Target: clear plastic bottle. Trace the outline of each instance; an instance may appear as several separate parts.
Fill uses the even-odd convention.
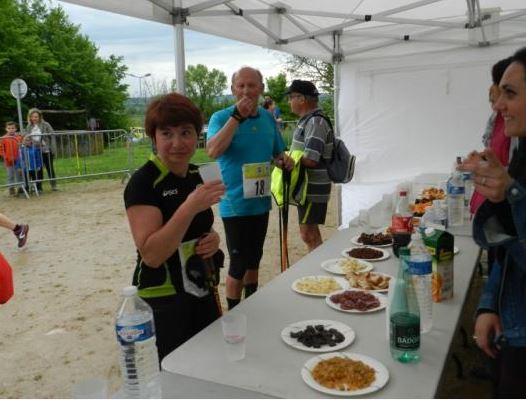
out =
[[[464,224],[464,204],[465,190],[464,181],[462,173],[458,168],[461,162],[461,157],[457,157],[452,173],[447,185],[447,194],[448,216],[448,222],[449,226],[459,226]]]
[[[419,232],[415,232],[412,236],[410,246],[410,256],[408,262],[409,271],[415,290],[418,300],[420,315],[420,325],[421,333],[426,333],[430,331],[432,327],[432,256],[425,245]]]
[[[467,171],[463,171],[462,174],[465,189],[464,198],[464,217],[465,219],[469,219],[470,215],[470,201],[473,194],[474,189],[474,185],[472,177],[472,173]]]
[[[390,348],[391,354],[394,359],[403,363],[414,363],[419,361],[420,357],[420,319],[418,302],[412,281],[409,274],[407,263],[408,259],[407,248],[401,247],[399,252],[400,260],[400,267],[394,285],[392,298],[389,308],[389,318]]]
[[[161,387],[159,365],[153,316],[152,310],[146,302],[137,296],[137,287],[129,286],[122,289],[123,300],[118,310],[116,318],[116,330],[117,338],[121,352],[120,363],[123,382],[123,390],[127,398],[161,398]]]

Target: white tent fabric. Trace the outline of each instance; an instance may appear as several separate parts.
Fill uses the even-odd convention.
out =
[[[341,136],[358,158],[355,180],[342,188],[342,220],[344,224],[357,214],[360,208],[368,208],[386,191],[393,190],[399,183],[423,172],[448,172],[456,156],[480,147],[480,140],[489,112],[487,91],[490,81],[490,68],[496,61],[513,53],[517,48],[526,45],[526,1],[519,0],[326,0],[319,2],[300,0],[128,0],[62,0],[72,3],[176,26],[177,82],[184,82],[184,66],[182,28],[208,33],[265,47],[335,63],[337,124]]]

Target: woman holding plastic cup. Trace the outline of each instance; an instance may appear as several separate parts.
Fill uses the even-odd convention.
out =
[[[173,92],[152,102],[147,109],[145,119],[145,131],[157,148],[157,155],[151,157],[131,178],[124,192],[124,199],[129,223],[138,254],[133,283],[139,290],[139,295],[153,308],[158,350],[160,360],[169,353],[216,319],[221,315],[220,303],[213,288],[218,284],[219,253],[219,236],[212,228],[214,218],[211,208],[224,193],[225,187],[219,179],[203,183],[196,165],[190,164],[203,124],[200,110],[187,98]]]
[[[519,137],[519,144],[507,169],[503,167],[492,150],[486,149],[482,152],[472,152],[463,163],[462,168],[473,173],[476,190],[487,199],[479,208],[474,218],[473,231],[475,240],[482,248],[496,248],[496,259],[480,301],[473,337],[481,349],[489,356],[496,359],[497,398],[526,398],[526,385],[524,385],[524,372],[526,368],[526,48],[522,48],[514,55],[499,84],[501,92],[495,106],[504,118],[506,136]]]

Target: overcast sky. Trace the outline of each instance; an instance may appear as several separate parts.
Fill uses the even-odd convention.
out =
[[[124,57],[124,64],[128,66],[128,72],[140,76],[151,72],[152,76],[143,80],[165,81],[169,84],[175,77],[174,29],[170,26],[120,15],[55,1],[63,7],[72,23],[80,26],[81,32],[89,37],[99,49],[99,56],[106,57],[112,54]],[[229,77],[242,65],[248,64],[259,68],[265,77],[274,76],[283,70],[284,54],[239,42],[185,30],[186,65],[204,64],[210,69],[215,68],[221,70]],[[131,96],[139,96],[139,79],[127,76],[124,82],[129,85],[128,91]]]

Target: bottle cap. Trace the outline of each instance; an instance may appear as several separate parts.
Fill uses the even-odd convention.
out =
[[[127,297],[136,295],[138,291],[137,287],[135,286],[127,286],[122,289],[122,295]]]
[[[425,235],[428,236],[432,236],[434,234],[435,230],[433,227],[429,227],[425,229]]]

